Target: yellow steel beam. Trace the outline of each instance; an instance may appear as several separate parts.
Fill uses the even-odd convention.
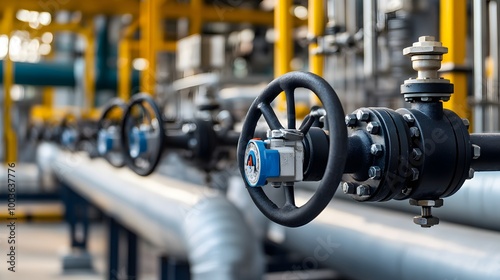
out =
[[[440,40],[444,46],[448,46],[448,54],[443,55],[443,64],[449,63],[455,66],[462,66],[465,64],[466,54],[467,17],[466,9],[467,7],[467,0],[440,0]],[[466,73],[458,71],[443,74],[443,77],[450,80],[454,85],[454,93],[451,97],[450,101],[444,103],[444,107],[454,111],[461,117],[470,119],[471,115],[467,100],[467,78]]]
[[[202,22],[217,22],[240,23],[248,23],[258,25],[262,25],[273,26],[274,22],[274,17],[272,12],[243,8],[237,8],[229,6],[203,5],[201,9],[202,11],[198,16]],[[191,17],[192,8],[189,4],[168,2],[164,5],[162,11],[162,15],[168,18],[176,19],[178,18]],[[296,18],[292,18],[294,26],[305,25],[306,21]],[[281,0],[276,2],[282,2]]]
[[[4,65],[3,76],[4,107],[3,112],[4,143],[4,157],[5,163],[15,162],[17,159],[17,138],[15,130],[13,129],[12,118],[12,109],[13,103],[10,92],[14,82],[14,66],[9,56],[10,49],[3,61]],[[2,33],[6,34],[10,36],[13,28],[15,13],[14,7],[9,6],[4,9],[2,26]]]
[[[315,38],[322,36],[325,27],[324,0],[308,0],[308,10],[309,14],[308,19],[308,27],[309,35]],[[324,59],[323,55],[314,51],[318,48],[318,43],[311,43],[309,46],[309,71],[320,76],[323,76]],[[316,105],[320,105],[320,102],[316,95],[311,95],[311,102]]]
[[[85,0],[87,1],[71,0],[58,1],[50,0],[4,0],[0,2],[0,10],[5,10],[7,6],[14,5],[14,9],[23,9],[35,11],[43,11],[53,13],[63,10],[74,11],[79,11],[85,15],[98,15],[102,14],[109,15],[119,15],[126,14],[137,15],[139,8],[139,1],[135,0]]]
[[[162,43],[159,49],[162,51],[167,52],[175,52],[177,48],[177,42],[175,41],[166,41]]]

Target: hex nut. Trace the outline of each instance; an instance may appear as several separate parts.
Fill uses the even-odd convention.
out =
[[[417,206],[425,206],[438,208],[442,206],[443,206],[444,202],[443,199],[429,200],[420,200],[410,199],[409,201],[410,205]]]
[[[372,179],[376,179],[376,180],[380,179],[381,175],[381,168],[378,166],[371,166],[368,171],[368,176]]]
[[[466,179],[472,179],[474,177],[475,171],[474,169],[470,168],[468,174],[468,178]]]
[[[372,144],[370,150],[371,154],[377,156],[381,156],[383,152],[383,146],[380,144]]]
[[[361,109],[358,109],[356,113],[356,116],[358,120],[363,121],[368,121],[370,116],[369,112],[366,111]]]
[[[413,159],[417,161],[420,160],[423,154],[421,150],[419,148],[415,148],[413,149],[412,150],[411,155]]]
[[[416,224],[421,226],[422,227],[428,228],[432,226],[440,224],[439,223],[439,218],[432,216],[426,217],[420,216],[416,216],[413,218],[413,222]]]
[[[410,127],[410,135],[412,138],[416,138],[420,136],[420,131],[418,127]]]
[[[352,183],[348,182],[344,182],[342,186],[342,189],[345,194],[355,194],[356,192],[356,185]]]
[[[403,118],[407,123],[412,124],[413,124],[415,120],[413,116],[410,114],[405,114],[404,113]]]
[[[357,120],[357,118],[355,114],[350,114],[345,116],[345,122],[348,127],[352,127],[356,126]]]
[[[411,168],[410,171],[411,181],[415,181],[418,180],[419,176],[419,170],[416,168]]]
[[[481,153],[481,147],[477,145],[473,144],[472,146],[473,150],[473,159],[478,159],[480,157]]]
[[[380,124],[378,122],[374,121],[367,123],[367,125],[366,130],[371,134],[377,134],[380,130]]]
[[[357,187],[356,192],[357,195],[362,197],[366,197],[371,195],[371,187],[366,185],[361,185]]]
[[[462,118],[462,121],[464,125],[468,130],[470,126],[470,124],[469,120],[464,118],[463,120]]]

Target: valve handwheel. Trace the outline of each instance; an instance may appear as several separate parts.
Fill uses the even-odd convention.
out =
[[[244,122],[238,145],[238,162],[240,171],[245,180],[246,185],[252,199],[257,206],[269,219],[284,226],[295,227],[301,226],[311,221],[327,206],[334,194],[341,180],[347,156],[347,132],[344,120],[344,113],[341,103],[332,87],[323,79],[315,74],[303,72],[290,72],[276,79],[270,83],[251,105]],[[271,130],[270,137],[274,137],[272,131],[283,134],[290,135],[289,139],[302,139],[308,132],[313,122],[309,120],[317,115],[310,114],[300,128],[296,129],[296,120],[294,92],[296,88],[305,88],[310,90],[318,96],[323,105],[327,125],[324,129],[328,131],[329,145],[327,165],[322,179],[315,193],[303,206],[297,207],[294,200],[294,189],[293,182],[288,179],[282,181],[282,185],[285,190],[285,204],[280,208],[268,198],[261,186],[262,178],[256,178],[267,172],[268,177],[276,176],[268,173],[277,173],[276,164],[280,165],[279,156],[269,149],[267,154],[262,145],[253,140],[256,127],[260,117],[263,116]],[[286,97],[288,128],[284,129],[272,108],[271,102],[284,90]],[[302,178],[304,174],[299,174],[298,178]],[[299,150],[303,147],[299,144]],[[302,171],[301,167],[296,169]]]
[[[105,158],[112,166],[117,167],[123,167],[125,163],[123,156],[123,152],[118,153],[113,153],[114,150],[121,150],[121,147],[116,147],[120,145],[119,136],[120,132],[118,127],[122,124],[115,121],[108,120],[108,117],[116,110],[120,110],[124,112],[126,108],[126,103],[122,99],[118,98],[114,98],[105,107],[97,124],[98,131],[97,140],[97,147],[99,154]]]
[[[136,173],[142,176],[146,176],[152,173],[158,164],[161,157],[165,140],[165,130],[163,124],[163,120],[160,109],[150,95],[146,94],[138,94],[133,96],[124,112],[120,135],[121,143],[126,164]],[[143,116],[137,119],[133,116],[135,108],[139,108]],[[144,119],[148,119],[149,123],[143,123]]]

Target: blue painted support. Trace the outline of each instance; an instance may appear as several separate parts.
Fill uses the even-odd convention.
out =
[[[128,279],[130,280],[134,280],[138,278],[138,239],[137,235],[133,232],[129,230],[127,230],[127,245],[128,249],[127,262],[127,271]]]
[[[89,209],[87,201],[76,193],[65,184],[61,184],[61,196],[63,200],[65,207],[65,217],[70,226],[70,231],[71,247],[80,249],[82,251],[86,252],[87,250],[88,233],[89,227],[89,222],[88,211]]]
[[[189,263],[182,261],[178,261],[174,259],[163,256],[160,259],[160,280],[189,280],[190,276]]]
[[[117,280],[119,273],[119,268],[118,264],[119,260],[119,224],[113,218],[109,218],[109,236],[108,245],[109,243],[108,252],[108,275],[107,280]]]

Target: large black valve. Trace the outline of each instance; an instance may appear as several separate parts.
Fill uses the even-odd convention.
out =
[[[467,179],[471,179],[475,171],[500,170],[500,134],[468,134],[469,123],[450,110],[443,109],[443,102],[448,101],[453,91],[453,84],[439,77],[437,71],[441,66],[442,55],[448,50],[430,36],[426,36],[404,50],[404,54],[411,57],[414,69],[418,71],[418,78],[406,80],[400,88],[405,100],[411,104],[411,108],[394,110],[386,108],[361,108],[346,116],[340,129],[339,116],[342,112],[342,108],[334,92],[322,78],[309,73],[289,73],[273,81],[254,102],[245,121],[238,149],[238,157],[241,174],[245,179],[249,193],[260,210],[273,221],[288,226],[300,226],[310,221],[320,213],[331,199],[340,181],[343,191],[357,201],[380,201],[409,199],[411,204],[422,208],[422,214],[413,218],[416,224],[426,227],[438,224],[440,220],[432,215],[431,208],[443,206],[443,199],[456,193]],[[324,106],[326,126],[322,131],[313,126],[309,131],[309,137],[294,127],[293,102],[288,101],[292,96],[291,90],[298,86],[310,89],[319,96]],[[293,182],[321,179],[318,189],[309,202],[300,208],[293,206]],[[283,130],[269,103],[283,90],[287,93],[289,128]],[[287,203],[279,209],[264,193],[263,187],[268,183],[276,187],[284,186]],[[252,139],[254,130],[262,113],[271,130],[266,141]],[[277,141],[301,143],[295,153],[287,152]],[[299,167],[295,170],[301,173],[291,177],[284,174],[290,161]],[[305,121],[309,123],[313,112]],[[287,132],[295,138],[287,137]],[[345,134],[345,125],[349,130]]]
[[[221,126],[218,122],[209,117],[200,117],[192,120],[179,122],[166,120],[163,116],[159,107],[153,99],[148,94],[139,94],[132,98],[125,111],[121,131],[121,141],[124,148],[127,165],[139,175],[146,176],[152,173],[158,164],[164,150],[169,149],[183,150],[187,152],[186,157],[192,161],[198,167],[206,171],[213,170],[222,155],[218,151],[222,148],[233,147],[237,144],[239,133]],[[222,129],[215,129],[217,127]]]
[[[126,108],[126,104],[121,98],[114,98],[107,103],[104,107],[101,115],[97,123],[97,150],[100,156],[104,157],[110,164],[116,167],[121,167],[125,165],[125,161],[121,145],[120,136],[120,131],[122,122],[121,119],[116,117],[118,112],[118,116],[122,116],[122,115]]]
[[[341,179],[346,161],[347,139],[343,108],[335,92],[328,83],[320,77],[310,73],[292,72],[282,76],[271,82],[250,107],[244,123],[238,145],[238,162],[241,174],[246,178],[247,188],[253,200],[259,209],[270,219],[280,224],[292,227],[304,225],[316,217],[327,205],[334,194]],[[296,88],[307,88],[316,94],[324,105],[324,110],[313,110],[305,119],[300,127],[296,129],[295,99],[294,92]],[[322,178],[316,191],[307,203],[300,207],[296,206],[294,196],[294,182],[308,180],[308,176],[312,180]],[[283,91],[285,92],[287,108],[287,128],[283,127],[272,108],[271,102]],[[280,207],[271,201],[260,186],[265,185],[269,181],[275,187],[284,187],[286,203]],[[256,139],[255,130],[262,115],[270,129],[266,140]],[[311,126],[323,116],[327,126],[323,129]],[[323,161],[323,167],[316,165],[317,161]]]

